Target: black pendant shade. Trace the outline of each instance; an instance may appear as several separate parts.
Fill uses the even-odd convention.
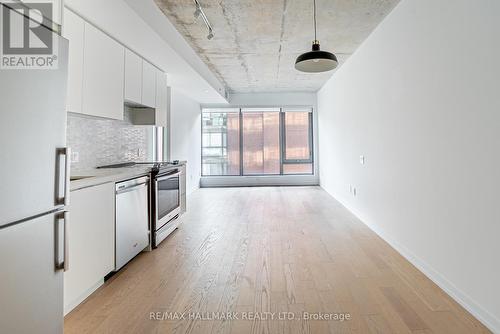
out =
[[[338,64],[338,60],[334,54],[326,51],[321,51],[319,42],[315,41],[312,47],[312,51],[301,54],[297,59],[295,63],[295,68],[300,71],[305,72],[312,73],[316,73],[328,71],[332,70],[336,68]]]
[[[338,61],[335,55],[332,53],[320,50],[320,44],[317,38],[316,15],[316,2],[317,1],[313,0],[313,8],[314,30],[314,35],[315,39],[312,46],[312,51],[301,54],[296,60],[295,64],[295,68],[300,71],[310,73],[326,72],[334,69],[338,66]]]

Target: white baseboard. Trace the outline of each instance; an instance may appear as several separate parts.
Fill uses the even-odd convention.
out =
[[[319,178],[315,175],[267,175],[263,176],[209,176],[201,177],[200,184],[200,188],[219,187],[236,187],[259,186],[315,186],[319,184]]]
[[[192,194],[194,192],[200,188],[199,183],[197,184],[193,187],[190,187],[192,188],[186,190],[186,195],[188,196]]]
[[[104,284],[104,277],[103,279],[98,281],[98,282],[83,293],[77,298],[74,300],[67,303],[64,307],[64,317],[80,304],[94,292],[101,286]]]
[[[482,307],[466,294],[464,293],[438,271],[424,261],[394,239],[378,226],[362,218],[362,215],[348,207],[344,202],[336,198],[334,198],[338,201],[348,210],[380,237],[423,273],[432,281],[448,294],[452,298],[469,312],[494,333],[500,334],[500,320]],[[327,191],[332,197],[334,196]],[[322,189],[326,191],[323,187]]]

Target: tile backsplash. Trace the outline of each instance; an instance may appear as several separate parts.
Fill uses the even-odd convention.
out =
[[[151,160],[153,126],[140,126],[131,124],[129,111],[125,110],[124,117],[124,121],[106,119],[71,113],[68,113],[67,124],[67,145],[71,148],[73,157],[71,166],[73,170],[84,170],[107,164],[132,161],[146,161]],[[76,156],[78,156],[78,161],[75,161]]]

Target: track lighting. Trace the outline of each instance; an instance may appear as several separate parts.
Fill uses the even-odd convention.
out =
[[[212,30],[210,28],[209,33],[207,36],[207,39],[210,40],[214,37],[214,34]]]
[[[201,9],[197,6],[197,7],[194,13],[194,17],[197,19],[200,17],[201,13]]]
[[[194,13],[194,17],[197,19],[201,16],[208,30],[208,32],[207,39],[209,40],[213,39],[214,35],[213,29],[209,21],[208,20],[207,16],[206,16],[200,3],[198,0],[194,0],[194,1],[196,8],[195,12]]]

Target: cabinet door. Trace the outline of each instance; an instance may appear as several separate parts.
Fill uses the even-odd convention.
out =
[[[126,49],[125,52],[125,83],[124,97],[126,101],[134,103],[141,104],[142,98],[142,58],[130,50]]]
[[[157,69],[156,78],[156,110],[155,125],[159,127],[167,127],[167,116],[169,109],[169,95],[167,83],[167,78],[166,74],[158,70]]]
[[[124,80],[124,47],[108,36],[88,23],[85,23],[84,54],[83,101],[83,113],[90,115],[108,118],[123,120],[124,106],[123,108]]]
[[[142,70],[143,68],[142,75],[142,105],[155,108],[156,96],[156,68],[151,64],[144,60]]]
[[[67,95],[66,110],[70,112],[81,113],[82,111],[82,95],[83,73],[84,41],[84,20],[71,11],[66,8],[64,10],[64,16],[63,37],[69,40],[69,53],[68,76],[68,82]]]
[[[103,278],[114,269],[114,246],[115,242],[114,223],[114,213],[115,193],[114,182],[102,185],[79,190],[71,192],[71,219],[69,233],[69,238],[70,269],[64,274],[64,296],[65,314],[80,303],[102,283]]]

